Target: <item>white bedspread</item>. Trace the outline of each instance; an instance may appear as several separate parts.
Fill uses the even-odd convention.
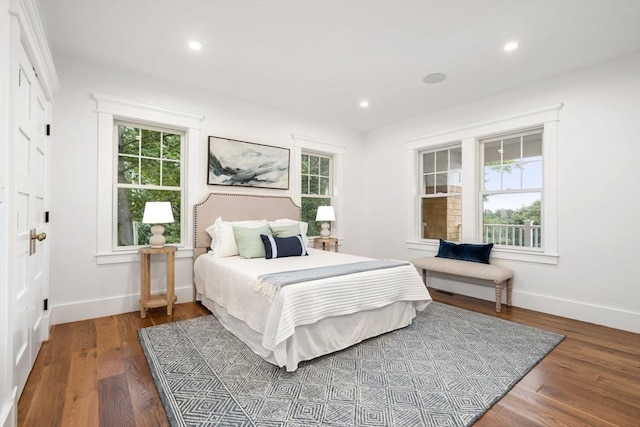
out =
[[[321,319],[382,307],[397,301],[415,301],[414,305],[417,311],[423,310],[432,299],[412,264],[301,283],[283,288],[272,303],[258,295],[255,290],[258,275],[274,272],[357,262],[370,259],[353,255],[309,249],[309,256],[281,258],[267,260],[263,258],[243,259],[238,257],[216,258],[208,254],[200,256],[194,264],[194,274],[198,298],[209,298],[225,308],[230,315],[245,322],[252,329],[263,334],[262,346],[274,352],[276,359],[285,359],[284,342],[294,333],[296,326],[314,323]]]

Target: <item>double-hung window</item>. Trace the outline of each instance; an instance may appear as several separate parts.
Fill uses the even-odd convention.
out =
[[[482,240],[487,243],[528,248],[542,248],[542,226],[541,209],[543,186],[543,128],[499,136],[480,140],[483,176],[481,193]]]
[[[97,104],[98,154],[97,232],[96,258],[98,265],[138,261],[137,247],[148,244],[149,224],[142,224],[145,202],[150,201],[169,201],[173,209],[174,223],[164,224],[167,243],[179,246],[178,258],[190,255],[189,248],[192,243],[191,224],[186,221],[187,211],[198,201],[199,193],[188,189],[187,182],[196,182],[202,170],[198,167],[200,131],[203,115],[100,93],[93,93]],[[191,167],[186,167],[190,158]]]
[[[166,242],[172,244],[182,244],[181,224],[183,200],[182,196],[184,135],[183,131],[155,127],[134,123],[114,122],[114,135],[117,139],[117,171],[114,175],[114,207],[115,211],[114,238],[114,247],[125,248],[148,244],[151,224],[143,224],[142,220],[146,201],[169,201],[173,211],[174,223],[164,224]]]
[[[559,104],[536,110],[417,138],[405,141],[408,163],[416,170],[415,191],[412,196],[413,207],[408,231],[410,238],[407,244],[410,249],[438,250],[438,239],[475,243],[494,243],[492,257],[513,260],[556,264],[558,259],[558,225],[557,146],[559,112],[563,104]]]
[[[333,197],[332,193],[333,183],[332,173],[333,169],[333,159],[331,156],[314,153],[303,152],[301,158],[301,219],[309,224],[308,233],[309,236],[320,236],[320,224],[315,219],[318,206],[333,206]]]
[[[420,233],[422,239],[440,239],[456,241],[461,241],[462,225],[462,150],[459,145],[454,147],[434,150],[429,150],[419,153],[421,172],[420,199],[420,210],[421,220]]]

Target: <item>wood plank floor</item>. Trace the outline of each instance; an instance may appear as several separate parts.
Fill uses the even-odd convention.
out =
[[[19,402],[18,410],[19,426],[30,427],[59,426],[85,427],[168,426],[168,421],[137,336],[137,328],[208,315],[208,311],[196,302],[175,305],[173,317],[168,317],[163,308],[153,309],[145,319],[140,319],[139,312],[58,325],[52,328],[50,340],[43,345]],[[495,313],[494,303],[457,295],[452,295],[430,289],[433,300],[470,310],[563,334],[568,337],[543,360],[474,425],[482,427],[519,426],[640,426],[640,335],[513,307],[504,309],[502,314]]]

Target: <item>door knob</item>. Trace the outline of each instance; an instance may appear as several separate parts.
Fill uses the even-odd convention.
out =
[[[30,236],[29,255],[33,255],[36,251],[36,240],[41,241],[45,240],[47,236],[45,232],[37,233],[35,228],[34,228],[30,230]]]

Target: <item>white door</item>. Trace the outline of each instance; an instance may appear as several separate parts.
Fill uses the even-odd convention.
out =
[[[49,324],[43,304],[48,295],[48,269],[49,257],[45,231],[45,216],[47,181],[47,169],[46,122],[48,118],[48,103],[39,84],[34,70],[20,42],[16,40],[12,52],[12,121],[10,149],[13,159],[12,165],[13,183],[12,189],[13,207],[10,220],[10,229],[15,230],[10,258],[12,265],[10,280],[11,291],[10,295],[13,320],[13,341],[14,381],[19,397],[43,341],[48,339]]]

